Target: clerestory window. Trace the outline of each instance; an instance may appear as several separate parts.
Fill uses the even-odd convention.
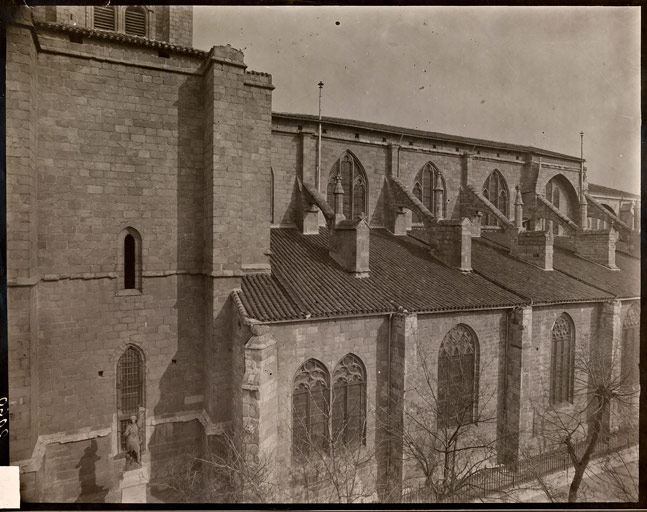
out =
[[[366,176],[360,164],[353,155],[348,152],[346,152],[333,167],[330,174],[327,189],[327,202],[334,209],[335,176],[340,175],[342,179],[341,184],[344,192],[343,201],[343,210],[344,216],[348,219],[354,219],[363,214],[368,215],[368,208],[367,183]]]
[[[482,193],[504,216],[509,217],[509,193],[507,184],[501,173],[496,168],[488,177],[484,184]],[[496,217],[488,212],[484,212],[483,225],[488,226],[497,226],[498,224]]]

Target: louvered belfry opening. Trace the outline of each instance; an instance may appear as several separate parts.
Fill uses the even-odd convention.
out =
[[[131,415],[138,415],[140,407],[144,407],[144,371],[143,358],[140,352],[133,347],[128,347],[118,361],[117,374],[117,392],[119,440],[120,452],[126,452],[126,441],[123,435],[130,421]],[[143,434],[145,429],[140,429],[140,438],[144,446]],[[140,427],[144,425],[144,418],[139,418]]]
[[[93,25],[95,29],[107,30],[114,31],[116,30],[116,12],[115,7],[108,6],[106,7],[94,7],[94,23]]]
[[[125,30],[126,34],[144,37],[146,36],[146,13],[141,7],[128,7],[125,12]]]

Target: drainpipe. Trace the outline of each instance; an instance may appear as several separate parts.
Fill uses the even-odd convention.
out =
[[[509,335],[510,315],[515,313],[513,308],[512,310],[506,313],[505,341],[504,352],[504,367],[503,374],[504,372],[503,393],[504,398],[503,401],[503,427],[504,425],[503,437],[505,437],[509,431],[508,420],[508,405],[507,401],[509,385],[508,367],[509,363],[508,359],[509,355],[509,342],[510,344]]]
[[[392,333],[392,326],[393,314],[392,312],[388,314],[388,344],[387,359],[388,363],[387,370],[387,412],[390,419],[391,405],[391,355]],[[387,487],[390,493],[391,463],[392,446],[392,436],[390,430],[388,434],[386,467]]]

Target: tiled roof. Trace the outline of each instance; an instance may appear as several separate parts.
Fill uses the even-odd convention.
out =
[[[509,255],[508,249],[498,244],[489,242],[487,238],[472,238],[472,267],[474,271],[501,286],[521,296],[532,300],[532,304],[543,304],[573,302],[586,302],[611,299],[613,296],[601,290],[580,282],[558,271],[545,271],[531,264]],[[412,230],[412,236],[426,239],[426,231],[421,229]],[[503,241],[505,235],[496,231],[492,238]]]
[[[265,274],[247,275],[242,282],[242,292],[239,296],[249,316],[258,320],[283,319],[290,319],[304,317],[305,315],[304,311],[296,305],[284,291],[278,281],[274,276]]]
[[[206,57],[209,53],[192,47],[181,46],[162,41],[154,40],[139,36],[129,35],[113,31],[82,27],[63,23],[57,23],[38,21],[34,21],[34,25],[39,28],[43,28],[60,32],[78,34],[89,38],[113,41],[154,48],[169,50],[174,52],[194,55],[202,57]]]
[[[621,198],[636,199],[640,199],[640,195],[605,186],[589,183],[588,188],[589,194],[597,195],[610,196]]]
[[[355,278],[342,269],[328,254],[328,231],[322,228],[318,235],[303,235],[295,229],[277,228],[271,230],[272,276],[247,276],[243,278],[241,301],[250,316],[261,321],[276,321],[310,317],[331,317],[340,315],[382,313],[393,311],[399,306],[413,312],[428,312],[483,309],[524,304],[528,301],[492,283],[476,273],[462,273],[439,262],[430,255],[426,246],[410,237],[396,237],[383,229],[372,229],[370,241],[370,275],[366,278]]]
[[[565,246],[564,242],[559,237],[555,237],[553,256],[553,266],[556,270],[592,287],[599,289],[619,298],[631,298],[640,296],[640,259],[616,251],[616,264],[621,270],[612,270],[583,258],[579,256]],[[483,231],[483,238],[493,241],[507,248],[507,238],[501,233]]]
[[[520,152],[526,152],[544,156],[555,157],[580,162],[580,158],[573,156],[564,154],[531,146],[514,144],[469,137],[459,136],[441,133],[370,122],[323,116],[322,121],[324,124],[337,125],[354,128],[360,128],[387,133],[402,135],[407,135],[445,141],[453,143],[461,143],[475,146],[496,148]],[[272,112],[273,117],[309,121],[318,121],[318,116],[306,114],[297,114],[281,112]]]
[[[627,244],[626,242],[618,240],[616,243],[616,248],[617,252],[621,252],[634,257],[640,258],[641,254],[641,248],[638,243],[634,244]]]

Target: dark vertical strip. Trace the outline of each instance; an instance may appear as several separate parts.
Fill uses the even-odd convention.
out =
[[[0,109],[2,121],[0,125],[1,138],[0,145],[0,262],[0,412],[0,423],[7,419],[5,424],[0,427],[0,465],[9,465],[9,437],[10,425],[8,411],[9,392],[8,369],[8,344],[7,309],[7,251],[6,170],[6,51],[6,27],[7,19],[3,15],[0,21],[0,59],[2,63],[0,67]],[[8,14],[9,9],[4,9],[4,15]]]
[[[124,240],[124,289],[135,289],[135,241],[133,235],[127,234]]]
[[[550,383],[550,401],[552,404],[556,403],[555,386],[555,378],[557,369],[556,366],[556,352],[557,350],[555,337],[553,332],[551,344],[551,360]]]

